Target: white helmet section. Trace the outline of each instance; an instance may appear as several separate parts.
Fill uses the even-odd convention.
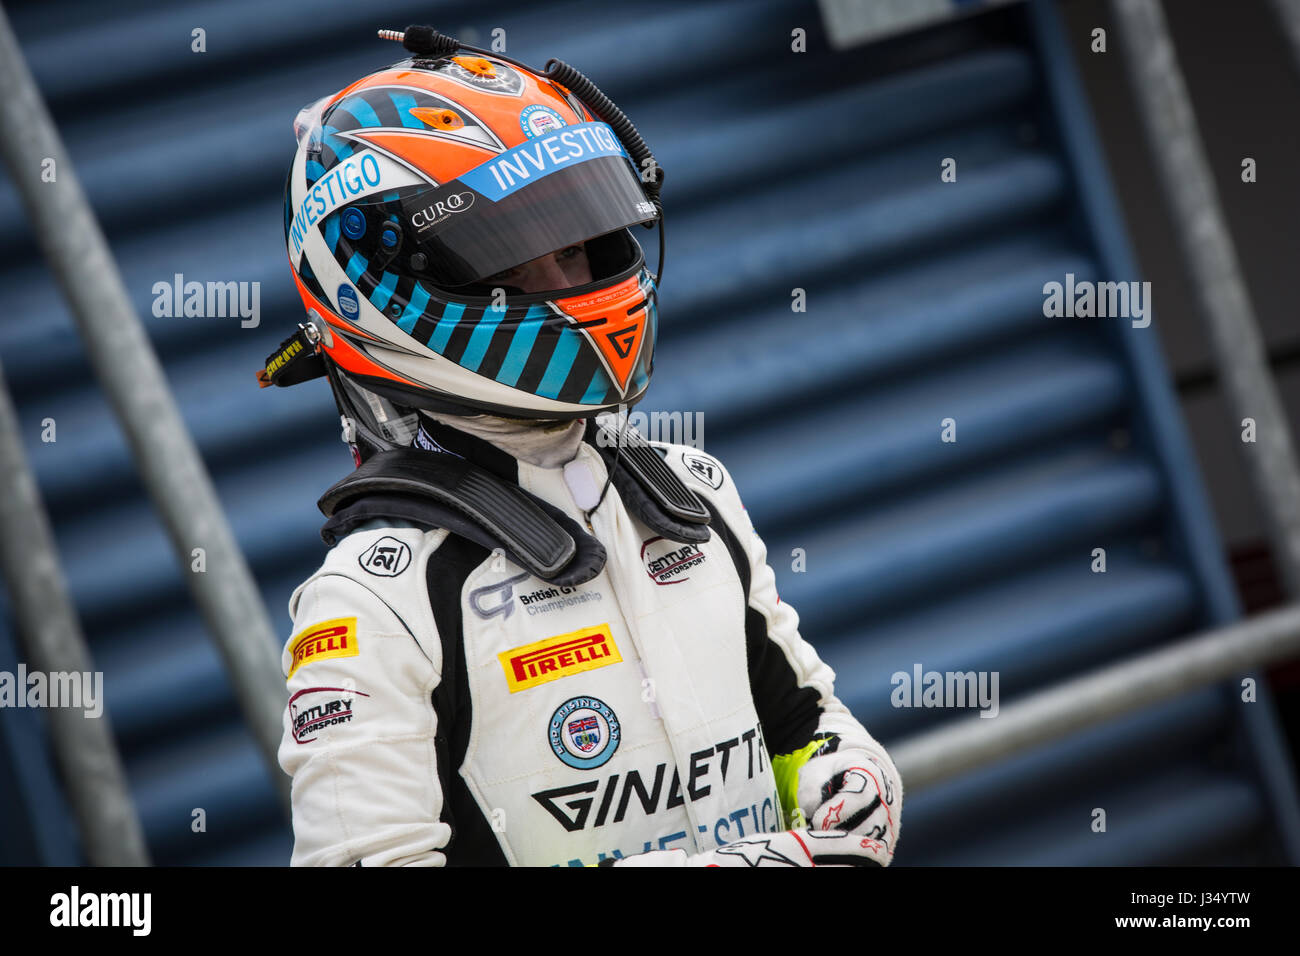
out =
[[[300,146],[296,154],[291,178],[294,219],[289,230],[288,253],[296,271],[305,255],[325,294],[335,318],[385,343],[388,347],[355,335],[347,340],[371,360],[449,399],[468,399],[492,405],[526,409],[541,415],[550,413],[571,414],[583,407],[519,391],[467,370],[407,335],[358,291],[327,246],[322,231],[322,221],[342,206],[366,196],[412,185],[429,185],[432,181],[372,149],[360,150],[339,164],[307,190],[305,149]],[[347,288],[355,295],[356,316],[346,314],[339,303],[340,289]],[[330,336],[330,329],[324,328],[321,335]]]
[[[345,205],[370,195],[391,191],[406,186],[431,184],[431,180],[373,150],[366,150],[355,153],[323,175],[308,189],[305,176],[306,150],[300,147],[295,159],[292,181],[294,215],[288,234],[288,250],[295,269],[299,268],[307,236],[313,233],[319,235],[320,224],[330,215]],[[314,256],[311,261],[314,268],[316,261]]]

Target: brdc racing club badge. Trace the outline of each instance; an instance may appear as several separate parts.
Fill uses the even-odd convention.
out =
[[[564,702],[553,714],[548,729],[548,740],[555,755],[565,764],[576,769],[590,769],[601,766],[611,758],[617,749],[621,736],[620,725],[614,712],[601,700],[591,697],[574,697]]]
[[[523,131],[528,138],[544,135],[562,127],[566,125],[564,120],[559,113],[543,105],[533,104],[524,108],[520,115],[520,124]]]

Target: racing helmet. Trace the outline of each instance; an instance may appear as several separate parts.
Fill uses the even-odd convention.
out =
[[[318,355],[343,410],[370,407],[382,421],[408,409],[552,420],[582,418],[637,403],[652,377],[657,283],[629,226],[660,221],[660,170],[628,119],[579,72],[553,59],[543,74],[505,56],[467,46],[427,28],[408,27],[403,43],[414,55],[359,80],[302,110],[294,123],[298,146],[285,186],[285,239],[296,285],[311,320],[298,347]],[[592,280],[580,286],[528,292],[509,285],[511,270],[537,258],[584,242]],[[270,374],[290,357],[283,347],[259,376],[263,384],[286,384]],[[381,31],[387,39],[403,39],[403,34]]]

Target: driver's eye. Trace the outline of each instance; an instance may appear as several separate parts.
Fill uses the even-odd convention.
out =
[[[521,277],[525,271],[525,267],[532,263],[525,263],[499,272],[488,277],[488,281],[504,281]],[[565,248],[553,254],[556,262],[563,262],[574,258],[584,253],[585,249],[583,245],[577,244]]]

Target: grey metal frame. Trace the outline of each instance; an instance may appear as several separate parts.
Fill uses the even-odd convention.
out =
[[[1258,325],[1200,137],[1193,107],[1159,0],[1112,0],[1111,4],[1137,110],[1160,173],[1158,177],[1173,213],[1178,239],[1196,300],[1205,320],[1212,351],[1234,419],[1234,431],[1246,417],[1255,420],[1256,442],[1242,444],[1244,462],[1267,522],[1267,531],[1286,592],[1293,598],[1300,598],[1300,467]]]
[[[290,781],[277,762],[285,694],[275,634],[252,575],[228,525],[206,468],[180,415],[153,347],[132,305],[115,262],[78,179],[72,163],[29,70],[5,12],[0,12],[0,149],[48,263],[70,305],[89,360],[120,421],[146,487],[162,517],[187,583],[223,658],[241,708],[262,753],[286,814],[290,805]],[[56,181],[43,183],[40,174],[44,159],[55,160]],[[190,571],[194,548],[205,549],[205,572]]]
[[[3,373],[0,368],[0,565],[13,603],[20,648],[35,671],[45,674],[93,674],[94,668],[61,568],[53,533],[23,449],[19,419],[12,405]],[[107,866],[146,866],[150,864],[141,824],[136,812],[106,711],[97,717],[86,716],[85,710],[53,705],[44,711],[59,769],[80,830],[84,852],[91,864]]]

